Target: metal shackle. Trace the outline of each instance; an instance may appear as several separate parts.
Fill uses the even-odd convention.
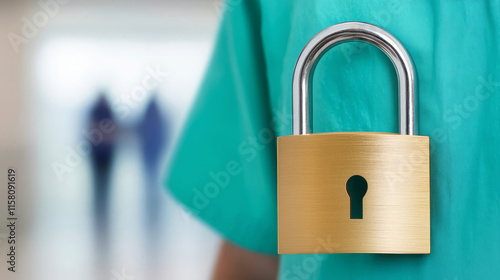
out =
[[[300,135],[312,133],[312,106],[311,99],[312,85],[311,81],[318,61],[328,50],[339,44],[351,41],[362,41],[370,43],[376,46],[384,52],[391,60],[396,70],[398,76],[399,92],[399,132],[402,134],[413,135],[416,133],[415,124],[415,73],[413,63],[408,53],[402,44],[388,32],[376,26],[361,22],[345,22],[326,28],[311,39],[302,51],[298,59],[294,70],[292,91],[293,97],[293,135]]]

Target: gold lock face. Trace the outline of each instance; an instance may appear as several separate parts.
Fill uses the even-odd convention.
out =
[[[429,138],[425,136],[412,136],[388,133],[354,132],[348,133],[324,133],[278,137],[278,254],[346,253],[430,254],[430,211]],[[356,175],[363,177],[367,183],[367,190],[362,200],[362,219],[351,219],[351,199],[347,190],[347,180]]]

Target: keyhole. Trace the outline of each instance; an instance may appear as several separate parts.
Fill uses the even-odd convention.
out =
[[[348,194],[350,198],[350,219],[363,219],[363,198],[367,191],[368,185],[367,187],[367,182],[363,177],[358,175],[354,175],[348,179],[346,186]]]

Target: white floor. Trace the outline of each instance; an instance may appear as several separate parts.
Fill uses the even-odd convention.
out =
[[[219,244],[219,240],[212,232],[190,215],[164,192],[162,196],[161,224],[157,258],[153,260],[146,252],[148,238],[144,220],[144,176],[141,172],[140,159],[135,142],[130,140],[122,144],[123,149],[117,156],[112,186],[110,244],[110,263],[100,268],[94,263],[98,253],[95,249],[92,219],[91,186],[88,164],[84,164],[67,178],[68,183],[54,184],[53,178],[46,178],[41,186],[40,196],[37,202],[35,222],[30,235],[32,248],[23,254],[30,255],[30,279],[70,279],[74,280],[105,279],[115,280],[136,279],[159,279],[198,280],[209,279]],[[49,172],[46,177],[53,177]]]

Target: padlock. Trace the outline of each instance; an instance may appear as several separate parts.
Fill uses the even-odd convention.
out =
[[[415,135],[415,73],[412,59],[402,44],[388,32],[376,26],[360,22],[346,22],[329,27],[316,35],[305,47],[297,61],[293,77],[293,135],[278,137],[278,254],[348,253],[430,254],[430,194],[429,137]],[[311,89],[310,84],[316,64],[326,51],[337,45],[349,41],[363,41],[375,45],[388,55],[394,64],[399,80],[399,126],[400,134],[376,132],[352,132],[312,133]]]

